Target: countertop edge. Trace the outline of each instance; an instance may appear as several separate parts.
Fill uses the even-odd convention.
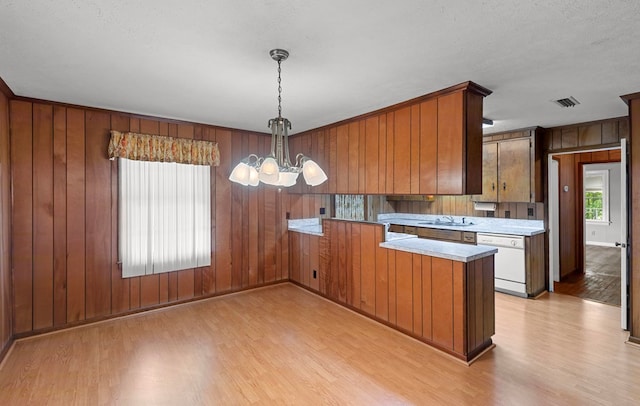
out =
[[[449,242],[424,239],[412,239],[408,240],[405,239],[380,243],[379,246],[383,248],[429,256],[452,260],[460,262],[471,262],[497,253],[498,249],[493,247],[475,248],[480,246],[474,245],[469,245],[453,242]],[[475,247],[469,249],[474,252],[467,255],[462,255],[443,251],[441,247],[447,247],[451,249],[460,249],[464,247]],[[418,243],[419,246],[412,245],[408,245],[407,241]]]
[[[297,233],[313,235],[322,237],[324,234],[321,229],[321,226],[308,226],[306,227],[290,227],[289,226],[288,231],[293,232],[297,232]]]

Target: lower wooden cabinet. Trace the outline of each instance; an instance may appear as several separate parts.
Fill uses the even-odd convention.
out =
[[[494,265],[493,256],[466,263],[378,247],[384,238],[384,226],[380,224],[324,219],[322,237],[294,232],[289,232],[290,250],[290,279],[325,297],[405,333],[465,361],[469,361],[493,344],[491,338],[495,332]],[[313,279],[315,269],[317,277]]]

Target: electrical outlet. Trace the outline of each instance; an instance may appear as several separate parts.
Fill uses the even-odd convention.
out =
[[[530,206],[527,210],[527,214],[529,217],[533,217],[535,215],[534,213],[534,209],[531,207]]]
[[[491,217],[491,218],[495,217],[495,213],[492,211],[487,211],[486,213],[486,217]]]
[[[286,219],[290,219],[290,212],[286,212]]]
[[[322,215],[324,215],[326,212],[325,208],[323,207],[322,206],[319,210],[319,214]]]
[[[313,279],[316,279],[317,277],[317,271],[315,270],[313,270]]]
[[[505,218],[510,218],[510,212],[511,211],[507,210],[505,212]]]

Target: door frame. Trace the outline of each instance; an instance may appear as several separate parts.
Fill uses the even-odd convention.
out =
[[[559,263],[560,253],[559,244],[560,240],[559,235],[559,172],[558,163],[554,158],[555,156],[621,149],[621,159],[620,164],[625,166],[620,169],[626,175],[629,169],[627,156],[622,155],[627,153],[626,139],[619,146],[553,153],[549,153],[547,157],[548,203],[548,221],[549,273],[549,292],[554,292],[553,281],[559,281],[560,270]],[[621,287],[621,326],[623,330],[627,330],[629,325],[627,323],[629,311],[628,307],[629,303],[623,293],[625,289]],[[626,265],[621,263],[621,286],[625,281],[628,285],[629,234],[627,229],[626,241],[623,241],[627,249],[625,250],[627,267],[626,274],[623,275],[622,268]],[[576,244],[582,244],[578,251],[582,256],[581,260],[584,265],[584,260],[585,228],[582,226],[582,234],[576,240]],[[620,214],[622,215],[621,221],[627,225],[630,217],[629,206],[626,201],[620,203],[626,206],[626,210]],[[625,191],[628,200],[629,185],[628,176],[624,176],[621,183],[621,189]],[[581,204],[582,218],[585,205]]]

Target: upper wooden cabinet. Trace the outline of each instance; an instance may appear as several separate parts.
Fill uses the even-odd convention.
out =
[[[292,136],[289,144],[293,155],[302,152],[318,162],[328,175],[328,181],[318,187],[309,187],[301,180],[293,187],[288,189],[290,193],[380,194],[391,195],[459,195],[480,193],[482,189],[482,100],[490,91],[472,82],[466,82],[461,84],[396,105],[321,128]]]
[[[541,147],[540,143],[543,129],[538,127],[514,132],[496,134],[484,138],[489,139],[483,144],[482,185],[482,194],[474,196],[473,200],[488,202],[534,202],[543,200],[542,181]]]

